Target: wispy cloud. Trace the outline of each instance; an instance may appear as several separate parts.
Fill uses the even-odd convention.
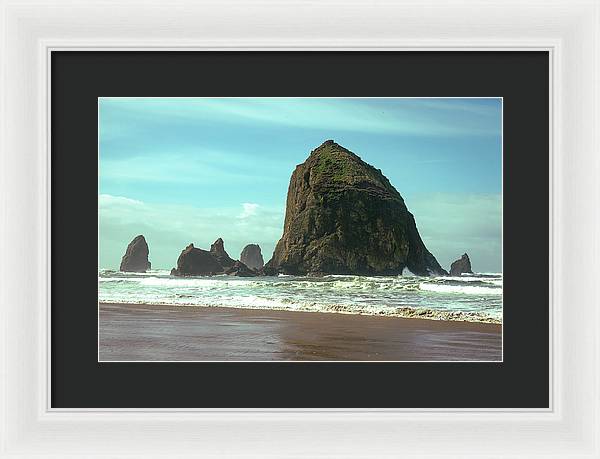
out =
[[[282,125],[298,128],[374,133],[436,136],[497,135],[499,131],[499,123],[491,123],[481,115],[499,116],[499,106],[476,105],[467,99],[425,99],[318,99],[294,98],[163,98],[101,98],[101,106],[104,110],[119,109],[134,117],[160,119],[165,122],[204,121],[238,124]]]
[[[259,204],[253,203],[242,203],[243,209],[242,213],[238,216],[238,218],[243,219],[256,215],[258,208],[260,207]]]
[[[100,174],[103,179],[123,181],[152,182],[186,184],[216,184],[220,185],[230,182],[242,183],[255,182],[257,178],[249,155],[243,156],[231,151],[216,151],[199,148],[193,149],[188,148],[169,152],[160,152],[150,151],[133,156],[123,156],[101,157]],[[272,180],[272,175],[268,175],[269,165],[265,165],[266,172],[259,180],[268,182]]]
[[[108,194],[99,194],[99,202],[103,208],[108,208],[116,206],[118,207],[123,206],[143,206],[143,202],[138,200],[133,199],[121,196],[115,196]]]

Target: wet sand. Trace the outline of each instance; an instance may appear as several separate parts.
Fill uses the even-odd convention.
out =
[[[328,313],[146,305],[110,304],[101,303],[99,318],[99,361],[342,361],[458,361],[467,360],[502,361],[502,338],[501,325],[497,324],[445,321]]]

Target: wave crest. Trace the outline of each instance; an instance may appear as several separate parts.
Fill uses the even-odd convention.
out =
[[[441,277],[393,276],[384,277],[364,276],[346,276],[302,277],[296,276],[274,277],[240,278],[225,275],[209,277],[170,277],[169,272],[157,270],[152,272],[131,274],[112,271],[101,271],[99,277],[99,298],[100,302],[117,303],[155,304],[209,307],[227,307],[374,315],[441,320],[452,320],[501,323],[502,318],[502,276]]]

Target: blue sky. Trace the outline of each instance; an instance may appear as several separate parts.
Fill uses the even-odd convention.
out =
[[[289,178],[295,166],[304,161],[311,151],[327,139],[333,139],[382,171],[403,196],[429,249],[445,268],[465,251],[469,253],[475,270],[481,272],[501,272],[501,128],[501,99],[423,98],[385,99],[293,98],[99,98],[100,155],[99,200],[100,224],[100,267],[117,269],[127,244],[138,234],[145,234],[154,268],[173,268],[181,250],[192,241],[198,247],[207,248],[218,236],[224,239],[226,249],[233,258],[238,258],[241,250],[248,243],[259,243],[267,262],[282,231]]]

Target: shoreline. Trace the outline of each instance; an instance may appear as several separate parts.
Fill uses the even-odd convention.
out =
[[[502,324],[345,313],[341,312],[288,311],[282,310],[140,304],[99,303],[99,361],[502,361]]]
[[[159,307],[169,307],[186,309],[191,308],[222,309],[259,311],[272,311],[298,313],[336,314],[356,316],[377,317],[404,319],[426,320],[448,322],[456,322],[486,324],[494,324],[502,326],[502,321],[491,318],[483,318],[483,320],[468,320],[470,314],[457,311],[444,311],[422,310],[406,307],[407,315],[402,315],[395,313],[381,313],[353,312],[340,310],[321,310],[299,309],[293,310],[282,308],[262,308],[223,306],[211,306],[195,304],[141,303],[129,303],[106,301],[99,301],[98,304],[111,305],[121,305]],[[458,318],[448,318],[450,315]]]

